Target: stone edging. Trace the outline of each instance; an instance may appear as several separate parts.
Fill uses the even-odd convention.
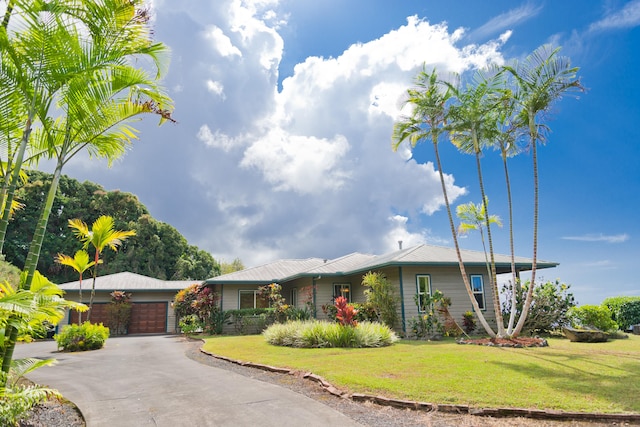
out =
[[[370,402],[383,406],[432,412],[437,411],[445,413],[464,414],[477,416],[506,417],[520,417],[536,419],[565,421],[570,420],[617,422],[640,422],[640,414],[619,414],[576,412],[514,408],[477,408],[465,405],[438,404],[388,398],[384,397],[357,393],[349,394],[338,389],[318,375],[309,372],[304,374],[302,378],[315,382],[324,390],[334,396],[359,402]],[[206,355],[238,365],[283,374],[295,375],[300,372],[291,369],[275,367],[267,365],[241,361],[218,355],[205,351],[201,347],[200,351]]]

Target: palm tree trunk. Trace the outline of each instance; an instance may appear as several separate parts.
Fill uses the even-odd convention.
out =
[[[22,167],[25,152],[31,132],[31,126],[33,118],[32,112],[26,121],[21,142],[18,151],[11,180],[7,189],[4,208],[0,222],[0,254],[2,252],[8,226],[11,207],[14,197],[16,188],[20,178],[20,171]]]
[[[496,335],[482,313],[472,291],[461,254],[456,233],[455,225],[453,219],[449,202],[439,154],[437,136],[434,136],[433,140],[434,150],[444,198],[455,248],[461,274],[465,287],[479,321],[485,330],[491,337],[495,337]]]
[[[513,209],[511,189],[506,152],[503,151],[503,162],[505,174],[505,179],[507,190],[509,218],[510,253],[511,257],[512,284],[511,307],[507,331],[507,335],[512,335],[515,321],[517,300],[516,293],[516,286],[517,276],[515,266],[515,253],[514,246],[513,223]]]
[[[93,300],[95,295],[95,286],[97,275],[97,268],[100,254],[97,248],[96,247],[95,258],[95,262],[93,270],[93,274],[92,287],[90,295],[89,305],[89,309],[87,313],[87,322],[90,322],[90,316],[91,316]]]
[[[487,197],[485,192],[481,165],[480,156],[480,150],[476,148],[475,153],[479,184],[481,192],[482,201],[485,212],[485,220],[487,231],[487,237],[489,245],[490,263],[490,286],[492,290],[494,311],[497,325],[497,336],[501,338],[505,336],[504,323],[500,305],[498,288],[497,285],[497,276],[495,264],[495,256],[493,246],[489,217],[490,219],[490,215],[488,209]],[[474,146],[479,148],[479,143],[477,139],[477,134],[474,132],[473,136],[474,140]]]
[[[534,205],[533,244],[532,263],[531,278],[525,302],[524,301],[522,312],[513,334],[515,336],[519,335],[524,325],[531,304],[535,282],[537,258],[538,222],[539,200],[538,193],[539,189],[538,178],[537,151],[537,130],[535,120],[535,116],[532,111],[528,111],[529,129],[531,137],[533,166],[534,190]]]

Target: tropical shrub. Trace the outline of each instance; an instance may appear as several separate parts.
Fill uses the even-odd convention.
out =
[[[180,323],[183,322],[188,330],[192,329],[188,326],[194,324],[192,316],[197,316],[199,325],[202,331],[213,334],[217,333],[221,333],[225,314],[220,310],[219,303],[219,295],[207,286],[201,286],[198,284],[194,284],[176,293],[174,300],[173,306]],[[185,329],[180,329],[185,333]]]
[[[348,303],[346,297],[340,296],[335,299],[335,305],[337,310],[336,315],[336,320],[343,326],[356,326],[358,321],[354,318],[358,312],[352,305]]]
[[[127,293],[123,291],[114,291],[110,294],[112,299],[106,308],[108,319],[108,326],[112,334],[116,336],[126,334],[129,326],[131,315],[132,306],[130,301],[131,293]]]
[[[102,323],[97,324],[93,324],[87,321],[80,325],[74,324],[66,325],[58,335],[57,333],[54,337],[58,344],[58,348],[62,348],[63,351],[72,351],[70,352],[80,351],[93,350],[102,348],[109,335],[109,328],[104,326]]]
[[[204,325],[200,320],[195,314],[191,314],[186,316],[181,317],[179,321],[179,326],[181,333],[187,334],[191,334],[198,333],[203,331]]]
[[[398,339],[395,333],[386,325],[375,322],[363,322],[355,326],[347,326],[337,323],[313,320],[311,321],[294,321],[281,324],[274,324],[268,327],[263,333],[267,342],[273,345],[303,348],[313,348],[336,347],[346,348],[367,347],[379,347],[391,345]]]
[[[27,415],[28,411],[38,404],[52,397],[60,398],[62,397],[57,390],[37,385],[26,385],[20,382],[21,378],[28,373],[42,366],[50,365],[56,362],[52,359],[41,360],[33,358],[14,360],[9,374],[0,371],[0,425],[5,426],[18,426],[20,421],[24,419]]]
[[[437,290],[432,295],[428,294],[417,294],[413,297],[420,312],[418,316],[409,320],[411,335],[416,339],[429,339],[434,338],[436,334],[445,334],[444,322],[439,318],[439,312],[436,308],[445,298],[441,291]]]
[[[536,284],[534,287],[532,301],[528,315],[523,326],[523,330],[532,335],[537,334],[548,333],[569,324],[567,316],[568,311],[576,305],[575,299],[573,293],[569,292],[570,286],[558,280]],[[506,319],[511,311],[512,292],[516,292],[516,315],[520,316],[523,305],[530,285],[529,280],[521,286],[516,285],[515,288],[511,282],[503,286],[502,290],[506,297],[502,305],[503,315]]]
[[[476,327],[476,324],[475,315],[472,311],[468,311],[463,314],[462,321],[462,327],[465,333],[468,334],[472,334]]]
[[[623,303],[618,311],[617,318],[617,322],[621,330],[626,330],[630,329],[632,325],[640,324],[640,300],[633,300]]]
[[[357,313],[355,316],[356,321],[361,322],[378,322],[379,318],[376,310],[373,305],[369,301],[364,303],[353,303],[351,304],[356,311],[357,309]]]
[[[626,308],[627,313],[624,314],[632,317],[620,319],[621,308],[624,305],[631,302],[640,301],[640,296],[616,296],[614,297],[608,297],[603,300],[602,305],[608,307],[612,314],[612,319],[617,322],[621,330],[625,330],[629,329],[631,325],[640,323],[640,318],[634,318],[632,313],[635,309],[631,308]]]
[[[398,320],[397,306],[399,301],[394,292],[394,288],[391,282],[387,279],[385,275],[379,272],[369,272],[363,276],[362,285],[366,287],[364,293],[368,302],[373,308],[377,316],[376,320],[380,321],[393,328]]]
[[[611,313],[608,307],[600,305],[585,305],[577,307],[572,307],[567,314],[572,326],[578,328],[594,328],[606,332],[615,331],[619,328],[615,321],[612,320]]]

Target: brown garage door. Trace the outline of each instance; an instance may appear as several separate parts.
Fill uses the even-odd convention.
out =
[[[129,334],[152,333],[166,333],[167,311],[168,302],[150,302],[148,303],[133,303],[131,318],[129,329]]]
[[[157,333],[165,333],[167,325],[167,316],[168,302],[139,302],[132,305],[131,317],[128,330],[128,334]],[[94,303],[92,308],[91,319],[91,323],[102,323],[107,326],[109,325],[106,303]],[[78,323],[78,313],[72,309],[70,323]],[[82,314],[83,321],[86,321],[87,314]]]

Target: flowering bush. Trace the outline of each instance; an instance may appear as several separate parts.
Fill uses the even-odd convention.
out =
[[[102,325],[102,323],[98,324],[92,324],[88,321],[78,325],[74,324],[66,325],[59,334],[54,335],[54,339],[58,342],[58,347],[66,351],[81,351],[98,349],[102,348],[106,340],[109,336],[109,328]]]

